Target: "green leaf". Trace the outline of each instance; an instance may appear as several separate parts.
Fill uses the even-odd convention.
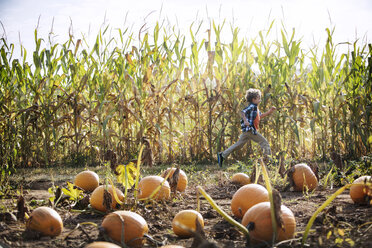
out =
[[[70,200],[76,201],[82,198],[83,196],[83,191],[79,189],[73,184],[69,182],[67,182],[67,188],[62,188],[62,192],[66,195],[70,197]]]
[[[55,188],[54,187],[50,187],[49,189],[48,187],[48,193],[49,193],[53,196],[49,197],[49,201],[53,203],[55,199],[55,195],[54,190]]]

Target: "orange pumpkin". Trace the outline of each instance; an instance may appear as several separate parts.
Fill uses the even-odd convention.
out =
[[[102,212],[106,212],[107,210],[103,203],[104,201],[104,191],[106,187],[105,185],[101,185],[94,190],[90,198],[90,203],[93,208]],[[118,204],[113,194],[113,189],[111,185],[108,185],[107,189],[110,194],[111,194],[112,204],[112,209],[117,209],[117,204]],[[120,201],[124,201],[124,194],[117,188],[115,188],[116,194]]]
[[[186,187],[187,187],[188,181],[186,173],[182,170],[180,168],[178,179],[177,186],[177,190],[181,192],[185,191]],[[169,170],[173,169],[172,170],[170,173],[169,178],[171,178],[176,170],[176,168],[169,168],[161,174],[164,179],[169,172]]]
[[[301,164],[297,164],[294,166],[294,170],[292,176],[293,181],[295,185],[294,188],[297,191],[302,191],[307,188],[309,190],[313,190],[317,187],[318,183],[318,181],[314,173],[308,165],[304,163],[299,163]]]
[[[144,218],[140,215],[134,212],[128,211],[116,211],[107,215],[103,220],[101,225],[104,229],[107,235],[112,239],[118,242],[121,242],[122,228],[122,219],[124,223],[124,241],[128,246],[133,247],[142,247],[145,241],[143,235],[148,233],[148,227],[147,223]]]
[[[121,247],[113,243],[102,241],[97,241],[95,242],[94,242],[84,247],[87,248],[119,248]]]
[[[170,187],[168,181],[164,180],[164,178],[159,176],[146,176],[139,182],[138,187],[139,191],[138,198],[141,199],[149,197],[159,185],[163,184],[159,190],[153,197],[153,199],[160,200],[162,200],[169,199],[170,195]]]
[[[178,236],[183,238],[187,238],[193,236],[193,234],[187,230],[184,229],[180,226],[176,224],[179,223],[185,226],[194,231],[196,231],[196,220],[197,218],[202,228],[204,228],[204,221],[202,215],[198,212],[194,210],[182,210],[176,214],[172,222],[172,224],[173,232]]]
[[[368,194],[371,194],[372,192],[372,180],[371,176],[361,176],[352,183],[357,185],[352,185],[350,188],[350,196],[355,204],[356,203],[364,204],[368,203],[367,198]],[[368,187],[367,183],[371,184]],[[372,195],[370,195],[371,196],[372,198]]]
[[[243,186],[237,190],[234,194],[232,198],[231,204],[231,208],[233,213],[236,217],[241,219],[244,215],[248,209],[249,209],[256,204],[261,202],[268,201],[269,201],[269,197],[268,192],[265,187],[262,186],[258,184],[249,184]]]
[[[74,180],[74,184],[79,187],[86,191],[92,191],[99,186],[99,177],[95,172],[87,170],[88,171],[83,171],[76,175],[75,179]]]
[[[26,222],[26,228],[30,230],[34,230],[39,232],[47,236],[52,236],[52,237],[60,235],[63,229],[63,224],[62,220],[60,216],[54,209],[47,207],[38,207],[31,213],[29,218]]]
[[[246,185],[251,183],[251,181],[248,175],[244,173],[235,173],[232,177],[231,181],[233,181],[231,182],[235,184],[242,185],[240,186]]]
[[[271,243],[272,239],[273,232],[271,216],[270,202],[262,202],[255,205],[246,212],[244,216],[241,224],[248,227],[250,240],[251,244],[256,244],[264,242]],[[283,205],[281,205],[281,215],[283,223],[283,228],[277,227],[277,241],[281,241],[293,238],[295,233],[296,227],[296,222],[293,213],[290,209]]]

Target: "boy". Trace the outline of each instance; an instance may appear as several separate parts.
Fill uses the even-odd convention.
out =
[[[261,91],[257,89],[252,89],[252,88],[248,90],[247,89],[245,97],[249,105],[241,111],[241,123],[242,133],[238,141],[234,144],[224,151],[217,154],[218,162],[219,166],[222,167],[222,164],[225,158],[227,158],[230,153],[241,148],[250,140],[252,140],[260,145],[266,158],[271,155],[271,151],[270,146],[268,142],[258,131],[260,119],[265,117],[269,115],[275,111],[277,107],[271,107],[270,110],[262,114],[261,113],[258,108],[258,106],[261,101]]]

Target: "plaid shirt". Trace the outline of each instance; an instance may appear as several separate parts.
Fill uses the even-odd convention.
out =
[[[250,103],[247,107],[242,110],[242,111],[245,115],[250,125],[248,126],[245,125],[243,119],[241,119],[241,127],[243,132],[247,132],[251,130],[252,130],[253,134],[257,134],[257,132],[254,122],[255,118],[256,120],[257,114],[261,115],[260,110],[259,112],[258,107],[256,104]]]

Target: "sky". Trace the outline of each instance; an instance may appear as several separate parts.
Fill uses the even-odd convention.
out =
[[[351,1],[345,0],[230,0],[190,0],[186,1],[176,0],[140,0],[134,1],[117,0],[0,0],[0,36],[7,39],[7,43],[14,43],[16,50],[21,43],[28,51],[35,49],[34,32],[37,27],[39,36],[47,41],[48,35],[52,31],[53,42],[67,42],[69,31],[77,39],[83,36],[88,40],[95,39],[99,29],[104,23],[109,25],[113,29],[129,27],[132,33],[137,33],[144,23],[151,34],[156,21],[163,22],[170,26],[175,26],[188,37],[191,23],[201,21],[208,27],[209,20],[213,20],[221,24],[226,19],[224,39],[228,40],[231,33],[229,25],[232,24],[240,29],[239,37],[245,37],[249,39],[257,37],[260,30],[266,30],[274,19],[275,20],[274,33],[280,39],[280,31],[283,25],[290,34],[293,28],[296,30],[296,38],[302,40],[302,48],[317,46],[326,40],[327,36],[325,29],[335,27],[333,39],[335,43],[353,42],[358,38],[363,44],[371,42],[372,30],[372,0]]]

